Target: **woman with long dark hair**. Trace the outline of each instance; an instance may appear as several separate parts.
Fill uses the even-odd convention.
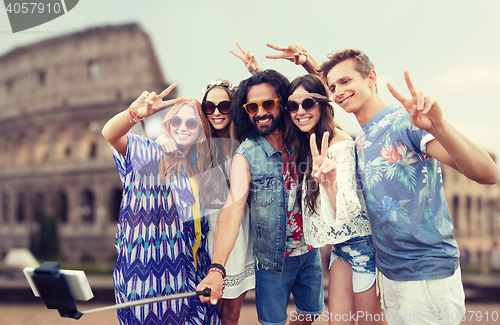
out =
[[[374,250],[371,238],[371,230],[362,193],[357,181],[354,151],[354,142],[351,137],[337,126],[334,120],[334,111],[327,94],[326,89],[320,78],[314,75],[307,75],[295,78],[290,85],[287,106],[288,114],[284,117],[285,141],[291,150],[290,164],[297,169],[301,186],[303,224],[306,243],[316,247],[332,245],[329,272],[329,303],[330,323],[335,323],[339,320],[338,316],[353,314],[357,315],[361,312],[372,315],[379,314],[375,319],[381,319],[380,315],[382,311],[379,300],[376,295]],[[359,317],[358,324],[377,323],[367,318]]]

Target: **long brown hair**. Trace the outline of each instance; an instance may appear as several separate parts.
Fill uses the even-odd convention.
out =
[[[316,202],[319,195],[319,187],[317,183],[311,176],[312,168],[312,158],[308,133],[301,131],[292,121],[290,114],[286,111],[284,122],[284,141],[289,147],[291,153],[290,158],[290,168],[296,168],[299,178],[299,188],[301,192],[306,190],[306,206],[302,209],[309,209],[316,214]],[[334,138],[336,125],[334,118],[334,111],[332,105],[326,100],[318,100],[320,105],[320,118],[314,130],[316,137],[316,146],[321,149],[321,143],[324,132],[329,132],[329,142]],[[316,93],[328,97],[327,91],[323,83],[319,77],[310,74],[295,78],[291,83],[289,89],[289,95],[293,94],[296,89],[301,86],[310,93]],[[302,182],[305,178],[305,187],[302,189]]]
[[[203,89],[204,93],[202,100],[202,102],[206,101],[208,95],[211,90],[215,88],[219,88],[226,92],[231,102],[235,89],[234,85],[230,81],[223,79],[216,79],[211,82],[207,87]],[[231,120],[228,130],[228,138],[235,141],[230,141],[229,146],[229,155],[232,157],[242,139],[238,139],[235,129],[233,121]],[[220,151],[223,151],[215,144],[223,143],[225,142],[213,142],[212,145],[213,155],[215,160],[219,165],[225,162],[226,158]],[[211,138],[218,138],[217,132],[215,128],[214,128],[209,121],[210,134]],[[231,118],[230,114],[225,116]]]

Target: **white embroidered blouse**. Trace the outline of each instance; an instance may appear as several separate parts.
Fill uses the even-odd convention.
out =
[[[340,243],[355,237],[371,235],[371,230],[364,200],[362,192],[359,186],[359,180],[356,175],[356,164],[354,147],[355,141],[342,141],[334,144],[328,148],[327,157],[333,160],[337,165],[336,178],[337,184],[336,207],[336,214],[334,211],[324,188],[320,184],[320,193],[318,197],[315,213],[308,209],[305,202],[307,191],[305,182],[302,183],[302,189],[303,225],[306,243],[316,247],[321,247],[328,244],[335,244]]]

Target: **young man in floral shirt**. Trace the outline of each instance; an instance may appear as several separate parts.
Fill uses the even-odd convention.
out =
[[[499,169],[488,154],[457,131],[443,117],[442,110],[435,99],[416,91],[407,71],[405,78],[412,98],[406,98],[400,94],[388,83],[389,90],[402,105],[385,105],[377,94],[377,75],[369,58],[360,50],[348,49],[331,54],[320,70],[326,80],[335,102],[347,112],[354,113],[362,129],[356,139],[357,166],[369,212],[376,252],[376,263],[381,275],[382,302],[388,324],[459,324],[465,312],[464,296],[459,265],[459,251],[452,233],[453,227],[443,191],[440,162],[447,164],[478,183],[495,184],[499,177]]]

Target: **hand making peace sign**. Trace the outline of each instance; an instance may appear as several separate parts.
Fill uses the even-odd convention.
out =
[[[421,92],[417,92],[410,78],[408,71],[404,71],[405,80],[411,95],[411,98],[406,98],[396,91],[390,83],[387,83],[387,86],[392,95],[405,107],[411,119],[411,123],[421,129],[432,133],[432,128],[440,126],[443,122],[443,115],[439,104],[436,99],[427,96]]]
[[[297,65],[301,65],[305,63],[307,59],[308,53],[306,48],[300,44],[295,42],[291,44],[286,48],[269,43],[265,44],[269,47],[275,50],[283,52],[279,54],[270,55],[266,55],[266,58],[271,59],[286,59],[292,62]]]
[[[312,157],[312,176],[314,180],[320,184],[326,189],[334,189],[336,178],[336,163],[332,160],[327,157],[327,153],[329,144],[329,132],[325,132],[322,137],[321,150],[321,155],[318,151],[316,143],[315,134],[311,134],[310,139],[310,145]]]
[[[145,91],[131,104],[131,108],[140,119],[144,118],[165,107],[173,105],[182,100],[182,98],[178,98],[165,101],[162,100],[166,96],[176,87],[176,83],[174,83],[157,95],[155,92],[151,92]]]
[[[236,44],[239,48],[242,53],[241,55],[231,50],[229,50],[230,52],[241,60],[242,60],[245,65],[250,73],[253,74],[260,71],[260,69],[255,55],[250,52],[249,50],[247,53],[237,41]]]

